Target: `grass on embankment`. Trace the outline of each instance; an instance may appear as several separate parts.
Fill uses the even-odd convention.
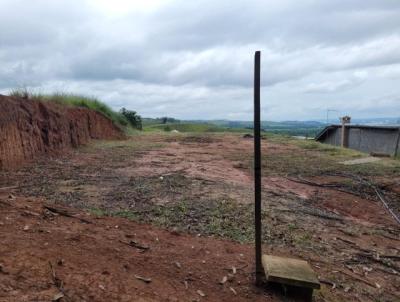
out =
[[[128,121],[125,116],[120,113],[113,110],[107,105],[94,97],[86,96],[77,94],[67,93],[58,93],[46,94],[36,93],[30,92],[25,89],[18,89],[11,91],[10,96],[39,101],[52,102],[60,104],[65,106],[82,107],[90,109],[101,113],[113,121],[113,123],[120,127],[122,129],[129,133],[133,129],[130,129]]]

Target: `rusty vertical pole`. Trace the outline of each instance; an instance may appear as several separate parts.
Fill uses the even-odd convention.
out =
[[[255,54],[254,77],[254,179],[255,201],[255,255],[256,277],[256,284],[260,286],[263,275],[262,262],[261,230],[261,140],[260,133],[261,129],[260,122],[260,62],[261,52],[256,50]]]

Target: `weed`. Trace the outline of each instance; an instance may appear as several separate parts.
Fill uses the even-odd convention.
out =
[[[289,231],[293,231],[297,229],[298,229],[297,225],[293,223],[289,223],[291,224],[288,224]]]
[[[111,216],[125,218],[132,220],[138,220],[139,216],[136,212],[127,210],[123,210],[119,211],[113,212],[109,215]]]
[[[93,215],[98,217],[102,217],[107,215],[107,212],[105,210],[98,208],[89,208],[88,211]]]

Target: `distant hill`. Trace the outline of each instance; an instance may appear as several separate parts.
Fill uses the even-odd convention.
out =
[[[216,126],[222,129],[236,131],[242,129],[253,129],[253,121],[243,121],[221,120],[180,120],[169,117],[162,118],[143,118],[144,125],[153,126],[154,129],[169,125],[174,124],[174,128],[177,128],[177,124],[184,124],[185,126],[182,125],[182,129],[187,128],[189,124],[200,125],[208,125],[208,131],[218,131],[218,129],[211,126]],[[262,121],[261,126],[263,130],[271,133],[295,136],[304,136],[313,137],[327,125],[326,121],[320,120],[315,121],[282,121],[278,122],[274,121]],[[375,118],[359,119],[352,119],[352,124],[383,125],[389,125],[400,124],[400,118]],[[331,120],[329,124],[336,124],[340,121]]]

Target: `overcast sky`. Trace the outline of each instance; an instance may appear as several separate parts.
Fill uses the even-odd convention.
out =
[[[341,111],[330,113],[331,117],[347,113],[355,118],[400,116],[400,0],[257,0],[144,0],[0,0],[0,93],[6,93],[16,87],[27,86],[38,92],[51,92],[56,91],[81,93],[98,97],[115,109],[123,107],[136,110],[144,116],[169,116],[188,119],[221,119],[252,120],[252,102],[253,56],[255,50],[262,50],[262,118],[270,120],[296,120],[325,119],[327,108]]]

